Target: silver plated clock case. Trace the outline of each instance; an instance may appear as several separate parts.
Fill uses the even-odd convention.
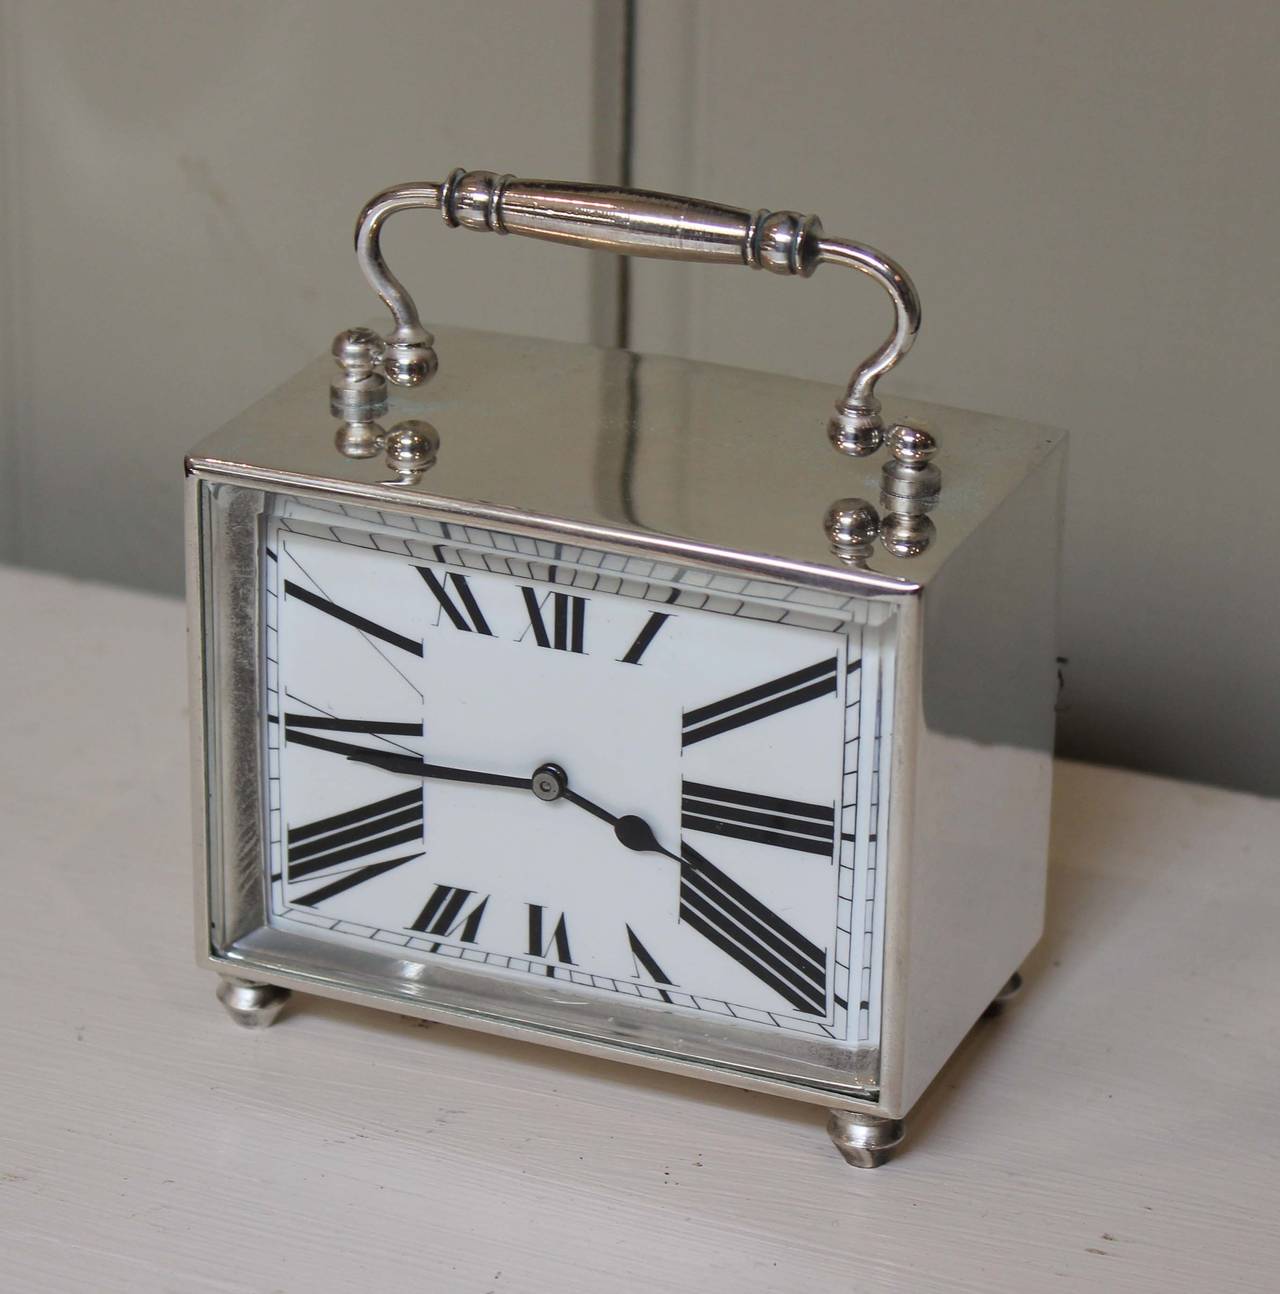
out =
[[[793,213],[754,213],[655,194],[454,171],[447,181],[400,186],[373,199],[357,225],[357,259],[394,318],[389,334],[352,328],[322,357],[194,450],[187,460],[197,822],[197,951],[240,1024],[269,1025],[294,989],[822,1104],[848,1162],[874,1167],[898,1144],[904,1117],[975,1020],[1009,992],[1043,925],[1055,672],[1055,622],[1064,436],[1042,427],[876,395],[877,380],[908,351],[921,317],[913,286],[895,262]],[[803,275],[828,262],[860,269],[887,291],[894,328],[841,391],[794,379],[617,350],[422,325],[412,299],[383,262],[378,235],[391,213],[425,206],[456,227],[533,236],[616,252],[716,261]]]

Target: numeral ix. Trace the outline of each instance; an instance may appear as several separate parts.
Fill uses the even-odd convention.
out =
[[[355,759],[370,753],[370,748],[356,743],[340,741],[316,734],[320,732],[337,732],[366,734],[387,739],[394,736],[422,736],[423,730],[421,723],[372,720],[361,720],[287,712],[285,716],[286,743],[310,747]]]

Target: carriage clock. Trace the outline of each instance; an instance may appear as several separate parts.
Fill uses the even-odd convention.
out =
[[[835,1146],[855,1166],[882,1164],[902,1137],[904,1116],[978,1017],[1009,994],[1043,927],[1055,686],[1055,627],[1064,435],[981,414],[876,396],[877,381],[911,348],[921,316],[913,283],[893,260],[793,212],[753,212],[669,195],[456,170],[442,183],[410,183],[378,194],[358,218],[356,259],[394,319],[389,333],[354,327],[315,363],[200,445],[187,459],[198,842],[198,958],[221,976],[218,996],[241,1025],[269,1025],[293,989],[824,1105]],[[450,328],[433,337],[379,250],[384,221],[413,207],[438,210],[449,227],[541,238],[606,252],[740,265],[804,277],[826,262],[862,271],[890,295],[893,331],[840,392],[805,380],[611,349]]]

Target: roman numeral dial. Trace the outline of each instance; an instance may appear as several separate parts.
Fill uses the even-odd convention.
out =
[[[680,878],[680,918],[799,1011],[823,1017],[827,1012],[826,953],[688,844],[683,845]]]
[[[834,849],[835,819],[834,806],[813,804],[787,799],[717,787],[685,779],[683,785],[681,828],[710,833],[830,857]]]
[[[833,657],[711,704],[684,713],[682,745],[687,747],[742,726],[753,723],[837,691],[837,658]]]

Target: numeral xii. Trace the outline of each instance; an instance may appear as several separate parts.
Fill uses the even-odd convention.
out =
[[[554,591],[539,601],[535,590],[527,586],[520,586],[533,635],[538,646],[580,654],[584,654],[586,599],[580,596]],[[543,612],[549,605],[552,621],[550,633]]]

